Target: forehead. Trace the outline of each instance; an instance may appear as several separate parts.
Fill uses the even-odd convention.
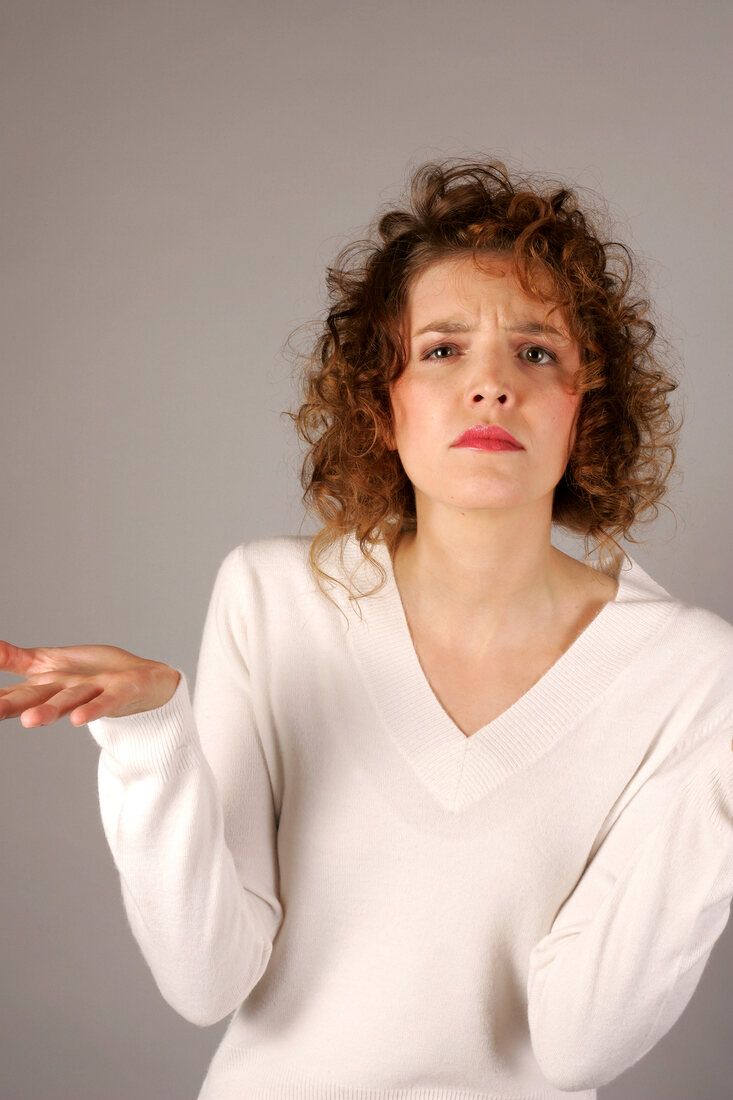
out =
[[[409,289],[406,306],[406,318],[412,328],[437,315],[434,311],[443,307],[478,315],[486,308],[497,307],[503,312],[521,311],[522,316],[542,320],[546,311],[552,307],[552,301],[545,303],[533,295],[527,294],[519,284],[511,257],[490,255],[481,257],[478,263],[470,254],[435,261],[417,275]],[[550,277],[538,271],[536,278],[544,293],[551,294]],[[561,312],[555,309],[550,322],[560,329],[567,332]]]

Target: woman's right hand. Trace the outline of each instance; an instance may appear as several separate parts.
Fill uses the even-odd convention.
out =
[[[0,640],[0,670],[23,676],[24,682],[0,689],[0,720],[19,716],[24,727],[51,724],[68,713],[71,724],[78,726],[102,717],[121,717],[158,708],[171,699],[180,681],[180,673],[164,663],[148,660],[117,647],[103,645],[21,648]]]

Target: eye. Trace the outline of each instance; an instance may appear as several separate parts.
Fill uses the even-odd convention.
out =
[[[454,345],[448,344],[443,344],[434,348],[422,357],[423,360],[433,359],[435,361],[438,359],[444,359],[453,356],[448,356],[442,355],[436,356],[436,352],[442,352],[446,351],[453,352],[457,352],[458,350]]]
[[[456,354],[460,354],[460,349],[454,345],[450,344],[443,344],[435,347],[422,356],[422,360],[428,360],[437,361],[455,357]],[[521,350],[519,354],[522,355],[526,352],[538,352],[548,357],[550,362],[557,362],[557,356],[548,349],[538,345],[532,345]],[[539,358],[531,358],[527,361],[533,365],[546,365],[547,361]]]
[[[557,356],[544,347],[535,345],[522,349],[520,356],[524,352],[540,352],[549,357],[550,361],[557,362]],[[528,361],[534,365],[544,365],[540,359],[531,359]]]

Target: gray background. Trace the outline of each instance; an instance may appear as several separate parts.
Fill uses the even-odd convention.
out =
[[[0,637],[21,646],[108,643],[185,668],[192,683],[204,615],[217,566],[242,539],[315,531],[300,502],[298,441],[282,410],[293,407],[296,390],[283,346],[290,331],[324,309],[323,274],[338,247],[362,231],[381,204],[397,198],[411,167],[434,156],[503,155],[515,166],[560,177],[606,196],[619,233],[647,265],[659,317],[685,362],[675,401],[687,410],[678,462],[684,478],[669,500],[679,522],[665,512],[626,549],[673,594],[733,620],[730,572],[733,532],[727,479],[732,463],[733,352],[730,339],[730,5],[722,2],[479,0],[277,3],[25,0],[0,6],[2,145],[2,565]],[[26,731],[16,718],[0,725],[2,1004],[0,1094],[9,1100],[194,1099],[225,1025],[197,1030],[163,1001],[125,922],[117,877],[100,824],[96,783],[98,751],[86,727],[74,729],[66,718],[51,726]],[[732,1078],[733,928],[728,925],[685,1015],[652,1053],[599,1093],[607,1100],[724,1098]]]

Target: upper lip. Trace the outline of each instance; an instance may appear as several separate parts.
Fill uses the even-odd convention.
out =
[[[472,426],[455,439],[452,446],[471,441],[480,441],[490,439],[504,441],[521,449],[522,446],[507,430],[497,425],[483,424],[479,423]]]

